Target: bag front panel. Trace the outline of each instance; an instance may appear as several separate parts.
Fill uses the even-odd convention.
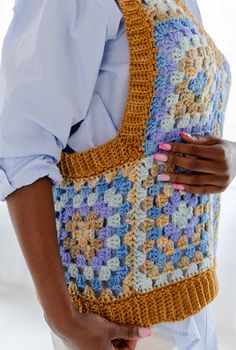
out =
[[[67,284],[88,300],[113,301],[129,297],[137,293],[144,294],[199,275],[213,267],[216,247],[220,206],[220,194],[202,195],[174,190],[170,184],[158,181],[157,175],[165,171],[193,173],[179,167],[162,164],[153,159],[153,154],[159,150],[158,145],[162,142],[182,142],[179,132],[184,131],[194,134],[209,134],[221,137],[223,132],[224,116],[230,85],[230,69],[227,61],[193,19],[175,0],[127,0],[128,13],[132,13],[132,2],[141,4],[153,25],[152,39],[156,52],[155,59],[153,100],[149,107],[149,117],[143,125],[142,154],[136,161],[131,161],[95,176],[73,179],[66,178],[54,191],[54,197],[59,247]],[[134,89],[131,98],[136,101],[133,105],[129,104],[127,112],[140,111],[143,101],[139,101],[135,94],[140,95],[140,91]],[[125,139],[127,131],[132,132],[131,127],[125,118],[119,134]],[[138,66],[132,65],[131,84],[135,85],[135,79],[139,78]],[[119,0],[124,9],[126,0]],[[205,297],[199,305],[207,304]],[[143,58],[142,66],[147,61]],[[142,54],[142,49],[136,50]],[[190,307],[189,314],[193,312]],[[131,54],[131,60],[135,59]]]
[[[143,0],[142,4],[151,4],[146,6],[146,10],[152,13],[154,20],[154,39],[157,50],[156,61],[157,72],[155,82],[155,94],[150,111],[150,117],[147,123],[144,145],[145,156],[157,151],[159,143],[175,141],[182,142],[178,132],[183,131],[193,134],[209,134],[221,137],[223,132],[224,112],[228,96],[230,81],[230,67],[225,57],[209,43],[209,39],[205,32],[202,33],[196,23],[172,0]],[[177,9],[181,16],[176,18],[170,18],[169,13]]]
[[[58,237],[61,259],[64,268],[67,284],[73,283],[84,296],[106,300],[110,300],[122,297],[127,297],[135,291],[146,292],[200,273],[213,266],[214,260],[212,235],[214,231],[215,220],[211,211],[212,202],[215,195],[198,195],[175,190],[169,184],[157,181],[159,166],[152,156],[148,156],[138,162],[127,165],[121,169],[87,180],[65,181],[54,191],[54,197]]]

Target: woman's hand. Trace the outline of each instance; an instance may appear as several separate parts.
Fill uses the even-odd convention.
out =
[[[108,320],[96,314],[90,313],[80,313],[72,306],[68,314],[65,313],[62,319],[52,320],[45,315],[44,316],[48,324],[53,331],[64,343],[66,347],[71,350],[89,350],[93,349],[100,350],[135,350],[138,339],[151,335],[151,331],[150,328],[137,327],[133,326],[121,326],[111,322]]]
[[[158,180],[174,183],[173,188],[197,194],[207,194],[223,192],[229,186],[236,174],[236,143],[218,138],[208,135],[190,135],[184,132],[180,132],[181,135],[186,143],[174,143],[160,144],[159,148],[166,151],[175,152],[171,153],[154,153],[154,159],[159,161],[164,162],[194,171],[194,174],[186,174],[168,173],[166,172],[158,176]],[[176,155],[176,153],[183,153],[183,156]]]

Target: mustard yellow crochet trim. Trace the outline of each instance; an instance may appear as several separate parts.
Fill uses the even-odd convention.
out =
[[[67,179],[87,178],[101,174],[105,171],[118,168],[128,162],[136,161],[145,155],[142,145],[145,138],[145,127],[146,123],[149,118],[150,106],[154,97],[155,91],[155,77],[157,76],[156,57],[158,49],[156,48],[154,40],[154,23],[157,14],[160,19],[161,15],[156,8],[154,13],[151,7],[145,6],[138,0],[118,0],[124,16],[129,47],[130,64],[128,90],[128,94],[123,116],[118,134],[115,138],[103,144],[83,152],[76,152],[72,154],[62,151],[61,158],[57,165],[63,177]],[[222,63],[222,55],[211,38],[206,32],[203,26],[191,13],[182,0],[174,0],[195,23],[198,27],[201,33],[205,35],[209,46],[215,56],[219,68]],[[180,13],[171,11],[168,16],[175,17],[179,17]]]
[[[216,298],[219,290],[219,286],[214,267],[200,274],[182,281],[163,287],[153,290],[148,293],[142,293],[134,292],[129,297],[116,299],[113,301],[103,301],[87,299],[77,293],[73,284],[68,285],[68,291],[72,304],[80,313],[95,313],[119,325],[126,325],[149,327],[162,322],[174,322],[183,320],[198,313]],[[41,304],[37,289],[35,289],[35,299]]]
[[[120,298],[113,300],[109,300],[109,292],[107,295],[107,301],[104,297],[102,301],[91,296],[88,297],[78,293],[75,286],[72,282],[67,286],[70,299],[75,308],[81,313],[95,313],[119,325],[128,325],[149,327],[162,322],[174,322],[183,320],[199,312],[217,297],[219,289],[219,285],[216,273],[216,261],[213,266],[207,270],[195,276],[185,279],[181,281],[172,283],[167,286],[159,287],[149,292],[143,293],[134,291],[128,297]],[[35,289],[36,300],[41,304],[37,289]]]
[[[128,91],[128,95],[123,116],[118,134],[115,138],[106,143],[99,146],[83,152],[78,152],[71,154],[62,151],[60,162],[57,164],[63,177],[68,179],[83,178],[99,175],[105,171],[119,167],[128,162],[136,161],[145,155],[142,146],[145,136],[146,122],[150,117],[149,113],[155,90],[156,64],[156,57],[157,51],[154,40],[154,28],[152,19],[148,15],[142,5],[136,0],[118,0],[124,16],[129,47],[130,62]]]
[[[120,325],[134,325],[138,326],[149,327],[162,322],[173,322],[183,320],[199,312],[207,305],[214,300],[218,293],[218,281],[216,276],[215,267],[211,268],[193,277],[158,288],[146,293],[137,292],[133,291],[129,297],[119,298],[112,301],[107,300],[101,301],[97,299],[92,299],[78,294],[72,282],[68,287],[69,294],[73,305],[79,312],[84,313],[86,312],[98,314],[107,319]]]

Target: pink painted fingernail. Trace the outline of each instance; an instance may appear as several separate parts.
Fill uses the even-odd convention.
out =
[[[168,159],[167,155],[159,153],[155,153],[154,155],[154,159],[160,161],[166,162]]]
[[[180,135],[184,135],[189,137],[190,138],[195,141],[199,140],[198,139],[196,136],[189,134],[185,132],[179,132]]]
[[[165,174],[162,174],[158,175],[158,180],[161,181],[169,181],[170,180],[170,176]]]
[[[139,328],[139,335],[142,337],[150,336],[151,334],[151,330],[146,328]]]
[[[178,133],[181,135],[184,135],[190,137],[192,136],[190,134],[183,131]]]
[[[172,187],[177,190],[184,190],[185,188],[183,185],[179,184],[173,184]]]
[[[160,145],[159,143],[159,148],[163,150],[167,150],[165,151],[171,150],[172,146],[170,144],[162,143]]]

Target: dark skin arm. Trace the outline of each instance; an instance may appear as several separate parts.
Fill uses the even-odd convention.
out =
[[[51,180],[47,177],[43,177],[31,184],[18,189],[9,195],[6,200],[10,216],[23,254],[30,272],[40,300],[44,313],[45,319],[50,327],[64,342],[67,347],[72,350],[112,350],[116,349],[127,350],[134,350],[138,339],[144,336],[141,332],[144,329],[140,327],[133,327],[119,326],[97,315],[89,313],[85,314],[80,314],[74,307],[70,301],[58,248],[54,207],[53,201]],[[118,338],[124,339],[123,345],[119,345]]]
[[[158,180],[173,183],[176,189],[197,194],[204,194],[219,193],[226,190],[236,175],[236,143],[234,142],[207,135],[191,135],[184,133],[180,133],[185,143],[177,143],[162,144],[160,148],[167,151],[164,155],[163,152],[155,153],[154,159],[174,165],[182,167],[186,169],[194,171],[195,174],[162,173]],[[182,157],[174,153],[183,153]],[[163,177],[163,175],[170,176],[169,177]],[[161,154],[161,158],[159,158],[159,154]],[[185,156],[192,156],[190,158]]]

